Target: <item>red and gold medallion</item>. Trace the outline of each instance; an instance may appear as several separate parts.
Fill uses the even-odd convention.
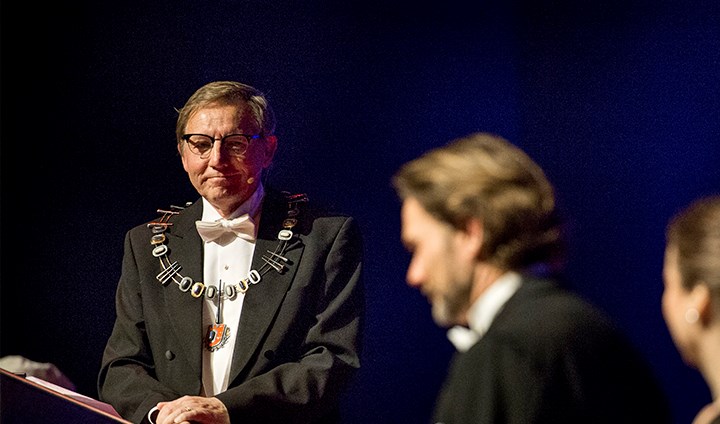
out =
[[[212,324],[213,325],[208,326],[208,332],[206,338],[206,346],[208,350],[213,351],[217,350],[223,347],[226,343],[229,338],[230,334],[230,328],[226,324],[222,323]]]

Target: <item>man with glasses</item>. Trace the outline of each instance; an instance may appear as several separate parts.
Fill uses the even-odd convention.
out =
[[[362,239],[353,217],[324,213],[313,206],[305,195],[277,191],[263,184],[263,171],[269,167],[278,146],[273,112],[263,94],[248,85],[230,81],[217,81],[199,88],[179,111],[176,129],[177,146],[183,166],[200,197],[195,203],[158,209],[159,218],[131,229],[126,235],[122,271],[117,289],[115,325],[104,352],[98,383],[99,399],[109,403],[129,421],[163,424],[179,422],[216,423],[338,423],[338,397],[359,367],[360,334],[364,315],[364,296],[362,282]]]

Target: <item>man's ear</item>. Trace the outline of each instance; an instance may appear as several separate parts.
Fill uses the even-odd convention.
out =
[[[703,282],[698,282],[691,291],[690,296],[693,307],[696,308],[699,314],[699,318],[703,326],[707,325],[712,321],[714,312],[711,297],[709,286]]]
[[[470,258],[474,259],[478,257],[482,248],[484,237],[484,228],[481,221],[476,218],[470,218],[465,224],[465,229],[459,232],[461,238],[460,249]]]
[[[277,147],[277,137],[274,135],[271,135],[264,137],[264,169],[270,166],[273,160]]]
[[[177,147],[178,153],[181,159],[182,164],[185,171],[188,172],[188,168],[186,162],[186,158],[184,154],[183,153],[183,145],[180,143],[178,143]]]

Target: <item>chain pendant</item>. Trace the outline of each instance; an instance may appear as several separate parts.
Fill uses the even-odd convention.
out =
[[[218,305],[217,310],[216,323],[209,326],[206,338],[206,345],[207,349],[213,352],[225,346],[230,336],[230,328],[222,322],[222,311],[224,295],[224,288],[222,280],[219,281],[218,296]]]

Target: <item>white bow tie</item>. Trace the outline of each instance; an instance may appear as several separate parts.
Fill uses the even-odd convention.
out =
[[[226,234],[232,234],[249,241],[255,241],[255,225],[253,219],[246,214],[232,220],[222,219],[212,222],[200,221],[196,221],[196,228],[202,239],[206,242],[214,241]]]
[[[463,352],[467,351],[471,347],[481,338],[480,334],[466,327],[457,325],[449,329],[447,333],[448,338],[458,351]]]

